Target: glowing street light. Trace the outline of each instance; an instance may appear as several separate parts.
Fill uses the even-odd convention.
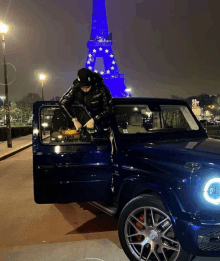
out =
[[[43,74],[40,75],[40,80],[43,81],[46,79],[46,76]]]
[[[4,100],[3,101],[3,107],[4,105],[4,101],[6,97],[4,96],[0,96],[0,99]]]
[[[127,97],[129,97],[129,93],[131,93],[131,88],[127,88],[126,90],[125,88],[125,92],[127,92]]]
[[[41,74],[40,73],[39,78],[42,84],[42,101],[44,101],[43,88],[44,82],[46,79],[46,75],[45,74]]]
[[[8,85],[7,68],[6,59],[5,42],[5,35],[8,31],[8,26],[5,24],[1,22],[0,23],[0,33],[2,36],[2,42],[4,65],[4,71],[5,89],[5,93],[6,101],[5,105],[6,113],[6,117],[7,135],[7,146],[11,148],[12,146],[11,131],[10,122],[9,107],[8,90]]]
[[[5,24],[1,22],[0,23],[0,33],[2,34],[6,34],[8,31],[8,26]]]

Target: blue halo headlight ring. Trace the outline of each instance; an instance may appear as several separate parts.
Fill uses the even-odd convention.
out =
[[[214,179],[210,179],[206,184],[204,188],[204,194],[203,194],[205,199],[209,202],[215,205],[220,205],[220,178],[212,178]],[[211,194],[213,197],[213,198],[210,196]]]

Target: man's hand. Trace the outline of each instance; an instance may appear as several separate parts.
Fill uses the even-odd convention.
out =
[[[89,120],[84,126],[85,128],[85,125],[88,129],[89,128],[93,129],[94,127],[94,119],[93,118]]]
[[[77,120],[73,121],[75,120],[72,120],[77,131],[82,127],[81,123]]]

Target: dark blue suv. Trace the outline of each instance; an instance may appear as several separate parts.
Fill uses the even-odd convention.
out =
[[[201,125],[186,102],[177,100],[145,98],[113,98],[114,112],[110,119],[110,127],[101,133],[97,126],[92,130],[86,130],[76,131],[71,121],[64,116],[59,108],[58,102],[50,101],[40,101],[34,103],[33,135],[33,160],[34,198],[36,203],[41,204],[66,203],[87,201],[108,214],[115,216],[118,220],[118,233],[121,245],[125,253],[130,260],[186,261],[192,260],[197,256],[220,257],[220,141],[208,137],[206,132]],[[81,105],[73,104],[72,109],[77,114],[83,113],[90,117],[89,112]]]

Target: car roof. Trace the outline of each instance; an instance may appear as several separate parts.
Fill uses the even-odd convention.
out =
[[[113,105],[126,104],[132,104],[136,105],[138,104],[153,103],[172,105],[184,105],[189,106],[187,102],[183,100],[170,99],[158,98],[154,98],[130,97],[125,97],[119,98],[113,97],[112,100],[113,101]],[[57,105],[60,103],[57,101],[37,101],[33,104],[37,105],[38,104],[43,104],[44,103],[48,105]]]
[[[130,104],[153,103],[163,104],[180,105],[188,105],[188,103],[186,101],[173,99],[155,98],[147,98],[131,97],[128,97],[124,98],[112,98],[113,102],[114,105],[125,104]]]

